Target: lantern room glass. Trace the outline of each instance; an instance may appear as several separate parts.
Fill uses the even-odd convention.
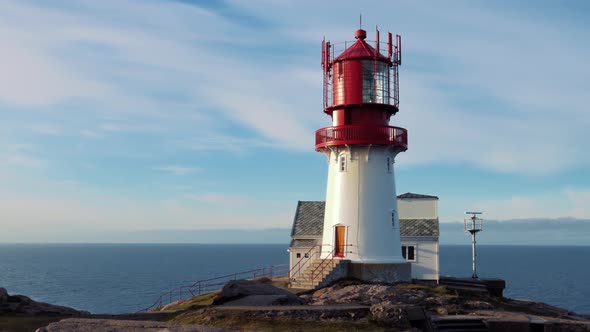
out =
[[[370,60],[363,60],[362,65],[362,69],[363,73],[362,78],[363,81],[362,88],[363,103],[374,103],[389,104],[389,66],[387,63]]]

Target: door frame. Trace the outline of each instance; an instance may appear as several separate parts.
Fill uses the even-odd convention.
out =
[[[339,224],[335,225],[334,226],[334,250],[333,257],[338,257],[342,258],[345,257],[346,251],[347,228],[349,228],[345,225]],[[342,240],[342,244],[338,239],[338,229],[343,230]]]

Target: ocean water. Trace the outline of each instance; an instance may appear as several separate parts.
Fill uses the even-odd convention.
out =
[[[137,311],[153,303],[160,294],[173,288],[203,279],[264,266],[289,263],[285,245],[211,245],[189,244],[0,244],[0,287],[5,287],[10,294],[23,294],[39,301],[68,306],[94,313],[120,313]],[[581,313],[590,313],[590,247],[498,246],[479,246],[479,276],[504,278],[508,283],[504,296],[542,301]],[[471,276],[471,250],[469,246],[440,245],[440,275]]]

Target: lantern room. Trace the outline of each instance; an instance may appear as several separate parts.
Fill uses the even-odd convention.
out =
[[[357,108],[362,105],[370,104],[372,109],[379,108],[386,111],[387,121],[389,116],[396,113],[398,109],[398,79],[397,66],[401,64],[401,39],[399,35],[396,36],[396,46],[393,45],[393,36],[389,32],[387,42],[384,46],[387,51],[387,55],[380,54],[379,30],[376,31],[375,48],[365,41],[367,35],[365,30],[360,29],[355,32],[356,41],[333,44],[324,41],[322,47],[322,64],[324,71],[324,102],[325,112],[334,116],[334,110]]]

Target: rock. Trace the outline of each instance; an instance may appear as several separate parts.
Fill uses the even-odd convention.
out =
[[[90,319],[70,318],[54,323],[52,323],[45,327],[37,329],[37,332],[89,332],[98,331],[121,332],[146,331],[151,332],[159,332],[163,331],[174,332],[213,332],[230,331],[225,329],[216,327],[199,325],[184,325],[172,324],[163,322],[145,321],[117,320],[101,319]]]
[[[4,303],[6,302],[8,298],[8,294],[6,289],[1,287],[0,288],[0,304]]]
[[[285,290],[266,283],[261,283],[256,281],[242,280],[237,280],[235,281],[231,281],[225,285],[221,291],[213,301],[213,305],[218,305],[233,301],[249,296],[256,295],[279,296],[284,297],[276,303],[300,304],[304,302],[295,295]]]
[[[7,313],[29,314],[33,315],[44,314],[51,314],[67,316],[73,316],[88,315],[89,313],[85,311],[80,311],[67,307],[49,304],[47,303],[35,301],[26,296],[20,295],[9,295],[5,288],[0,288],[0,314]]]
[[[372,319],[376,321],[381,324],[385,325],[389,327],[394,327],[398,329],[407,329],[411,327],[411,326],[406,314],[404,305],[396,305],[389,302],[384,302],[370,306],[370,311]]]
[[[296,296],[291,294],[287,295],[249,295],[239,299],[231,301],[226,302],[222,305],[227,306],[263,306],[286,305],[301,305],[303,301]]]
[[[488,310],[495,309],[493,305],[487,302],[483,301],[466,301],[462,304],[465,309],[474,310]]]
[[[436,314],[440,316],[447,316],[449,313],[448,309],[444,307],[440,306],[438,307],[436,307],[435,310]]]

